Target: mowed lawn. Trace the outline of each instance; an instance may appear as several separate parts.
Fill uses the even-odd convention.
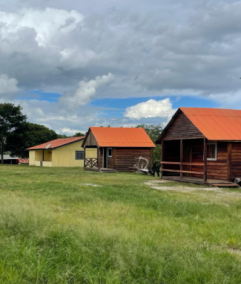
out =
[[[196,187],[192,190],[180,190],[180,185],[172,183],[160,184],[165,190],[152,189],[146,182],[155,180],[151,177],[130,173],[116,173],[112,174],[84,171],[78,168],[45,168],[22,166],[0,166],[0,283],[132,283],[241,283],[241,191],[228,189],[209,191]]]

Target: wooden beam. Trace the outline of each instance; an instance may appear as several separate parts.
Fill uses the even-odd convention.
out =
[[[175,170],[167,169],[163,169],[163,171],[170,172],[185,173],[187,173],[199,175],[204,175],[204,172],[190,171],[189,171],[181,170],[183,171],[179,170]]]
[[[181,162],[169,162],[163,161],[165,162],[161,162],[161,164],[165,164],[176,165],[181,165],[179,164],[190,166],[202,166],[203,168],[204,164],[205,163],[200,163],[196,162],[192,163],[186,162],[179,163]]]
[[[186,140],[202,140],[203,138],[203,136],[199,136],[201,137],[193,137],[188,138],[186,137],[181,139]],[[173,138],[167,139],[165,138],[162,140],[167,141],[176,141],[180,140],[180,137],[176,137],[178,138]],[[235,142],[239,142],[241,141],[237,141]],[[225,142],[227,141],[222,141]]]
[[[115,162],[116,156],[116,148],[112,148],[113,154],[112,152],[113,166],[114,170],[115,169],[115,165],[116,161]]]
[[[203,140],[204,141],[203,144],[203,150],[204,156],[203,154],[204,158],[204,177],[203,177],[205,184],[207,180],[207,142],[205,137]]]
[[[164,142],[165,141],[161,140],[161,163],[164,159]],[[163,177],[163,170],[164,166],[162,165],[160,169],[161,175],[161,180]]]
[[[86,166],[86,148],[84,146],[84,170]]]
[[[232,149],[232,143],[228,143],[227,146],[227,153],[228,151],[227,156],[227,180],[230,181],[231,181],[231,177],[232,175],[231,170],[232,172],[232,167],[231,163],[232,163],[231,159]]]
[[[182,166],[183,160],[183,141],[181,138],[180,143],[180,177],[183,178],[183,164]]]
[[[193,143],[190,143],[190,149],[189,158],[189,162],[192,163],[192,158],[193,160],[192,153],[193,147]],[[190,171],[192,171],[192,169],[193,165],[191,164],[189,168]]]
[[[99,148],[98,146],[97,151],[98,165],[99,171],[101,167],[101,157],[100,159],[101,155],[100,152],[100,147]]]
[[[153,153],[153,149],[151,147],[150,152],[150,167],[152,167],[152,163],[153,163],[152,159]]]

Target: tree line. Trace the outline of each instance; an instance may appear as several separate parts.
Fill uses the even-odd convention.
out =
[[[1,162],[3,165],[3,156],[4,152],[10,152],[12,156],[16,156],[24,158],[28,157],[28,151],[26,151],[27,148],[50,141],[59,138],[64,138],[71,137],[62,134],[58,134],[53,130],[50,129],[45,126],[33,123],[27,122],[27,116],[22,113],[22,108],[20,105],[16,105],[9,103],[2,103],[0,106],[0,144]],[[139,128],[144,128],[147,133],[150,137],[154,143],[160,134],[162,130],[161,125],[148,125],[143,124],[136,126]],[[159,161],[161,154],[161,148],[158,144],[157,147],[153,149],[153,161]],[[73,137],[85,136],[85,133],[77,132]]]
[[[45,126],[33,123],[27,122],[27,116],[22,113],[22,108],[20,105],[16,105],[9,103],[2,103],[0,106],[0,140],[1,162],[3,165],[3,156],[4,152],[10,152],[12,156],[16,156],[24,158],[28,158],[28,152],[26,149],[35,145],[41,144],[58,138],[67,138],[68,136],[59,134]],[[79,132],[72,137],[85,136],[85,134]]]
[[[155,125],[151,125],[141,124],[136,127],[140,128],[144,128],[144,129],[147,133],[153,142],[154,144],[158,137],[161,133],[163,129],[161,124]],[[161,145],[156,145],[156,148],[153,149],[152,154],[152,159],[153,163],[155,161],[160,162],[161,156]]]

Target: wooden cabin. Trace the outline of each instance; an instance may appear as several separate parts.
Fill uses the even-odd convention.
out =
[[[161,170],[163,179],[201,183],[208,183],[216,185],[226,184],[241,176],[241,110],[216,109],[204,108],[180,108],[174,115],[155,143],[162,145]]]
[[[100,170],[105,171],[105,169],[122,172],[127,171],[137,162],[137,158],[141,156],[148,160],[150,165],[152,161],[152,149],[156,146],[151,140],[143,128],[125,128],[103,127],[90,127],[84,140],[83,147],[86,154],[87,149],[93,148],[97,150],[97,156],[90,158],[85,157],[85,161],[84,168],[87,170]]]

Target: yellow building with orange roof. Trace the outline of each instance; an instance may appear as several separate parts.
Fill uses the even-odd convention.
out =
[[[38,145],[28,148],[29,154],[29,165],[32,166],[57,167],[84,167],[84,158],[97,158],[97,153],[96,149],[90,149],[84,153],[84,149],[82,148],[82,144],[85,137],[72,137],[70,138],[61,138],[57,139]]]

